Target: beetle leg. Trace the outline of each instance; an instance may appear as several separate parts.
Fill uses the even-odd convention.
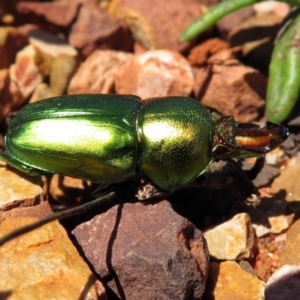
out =
[[[156,187],[149,182],[139,186],[138,190],[135,196],[136,196],[139,201],[143,201],[148,200],[155,198],[165,197],[171,195],[171,193],[161,190]]]
[[[265,156],[260,157],[256,158],[255,164],[253,165],[251,169],[247,170],[246,171],[247,176],[250,180],[254,180],[261,171],[264,166],[265,160]]]

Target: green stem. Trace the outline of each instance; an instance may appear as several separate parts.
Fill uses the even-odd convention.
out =
[[[239,9],[256,3],[261,1],[253,0],[227,0],[222,2],[212,7],[206,12],[203,14],[196,20],[188,26],[182,34],[180,38],[181,41],[187,41],[192,39],[204,31],[208,29],[220,19],[230,13],[235,11]]]
[[[282,35],[276,45],[273,51],[270,66],[269,82],[267,90],[267,94],[266,113],[267,117],[271,122],[280,123],[287,118],[297,101],[300,89],[300,13],[299,13]]]
[[[219,20],[230,13],[247,6],[252,5],[256,3],[262,2],[264,0],[225,0],[212,7],[206,12],[200,16],[197,20],[190,24],[181,35],[180,39],[182,42],[190,40],[194,38],[201,33],[208,29],[213,25]],[[300,7],[300,0],[286,0],[281,2],[285,2],[292,5],[292,6],[296,6]]]

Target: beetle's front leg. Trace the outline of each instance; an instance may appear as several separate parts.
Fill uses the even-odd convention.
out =
[[[143,182],[143,183],[139,185],[136,195],[135,194],[136,198],[140,201],[144,201],[149,200],[155,198],[165,197],[171,195],[171,193],[169,192],[164,191],[156,187],[150,182]]]

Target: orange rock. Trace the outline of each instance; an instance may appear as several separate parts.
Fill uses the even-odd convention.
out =
[[[200,67],[206,64],[209,57],[215,53],[219,52],[220,50],[227,49],[229,48],[229,44],[219,38],[212,38],[197,46],[192,49],[188,57],[188,59],[191,65]]]
[[[289,163],[281,172],[280,176],[275,179],[271,187],[272,194],[273,193],[282,195],[287,201],[291,202],[295,201],[296,203],[299,201],[300,197],[300,174],[299,170],[300,166],[300,159],[298,158],[292,158]]]
[[[62,226],[56,221],[55,221],[23,235],[8,242],[0,247],[0,291],[9,291],[9,295],[14,299],[99,299],[94,285],[96,281],[89,268],[83,260],[71,242]],[[44,210],[49,210],[43,205],[33,208],[14,209],[14,214],[10,213],[3,213],[0,228],[0,233],[1,237],[15,229],[30,223],[34,222],[39,219],[38,215],[42,215]],[[102,286],[102,297],[105,297],[104,290]],[[100,291],[99,283],[97,291]]]
[[[236,262],[232,261],[226,261],[219,264],[212,261],[210,264],[208,280],[204,299],[225,300],[242,300],[240,299],[255,300],[264,299],[264,288],[265,284],[256,277],[249,273],[243,270]]]
[[[237,122],[249,122],[257,120],[262,115],[265,103],[264,101],[267,82],[267,78],[253,68],[244,66],[235,62],[231,65],[223,64],[213,64],[210,69],[200,69],[197,74],[194,89],[196,97],[205,105],[216,110],[224,115],[233,116]]]
[[[271,267],[272,263],[272,259],[266,251],[266,253],[262,252],[258,255],[258,257],[254,267],[258,277],[262,280],[266,282],[271,276],[273,272],[272,273]]]
[[[23,206],[30,206],[35,205],[41,202],[46,200],[46,196],[42,188],[41,178],[37,176],[33,177],[25,174],[22,174],[14,169],[6,169],[6,163],[0,162],[0,211],[8,210],[14,207]]]
[[[280,267],[287,264],[294,265],[300,265],[300,254],[299,250],[300,236],[300,220],[297,220],[289,229],[287,233],[287,238],[283,246],[281,254],[279,260],[278,264],[279,266]]]

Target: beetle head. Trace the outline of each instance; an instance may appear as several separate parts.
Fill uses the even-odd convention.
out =
[[[268,122],[267,122],[266,126],[257,125],[252,123],[236,123],[232,117],[224,117],[222,116],[215,120],[215,131],[213,137],[213,153],[216,159],[221,158],[235,158],[258,157],[263,155],[273,150],[286,140],[289,134],[288,127]]]

